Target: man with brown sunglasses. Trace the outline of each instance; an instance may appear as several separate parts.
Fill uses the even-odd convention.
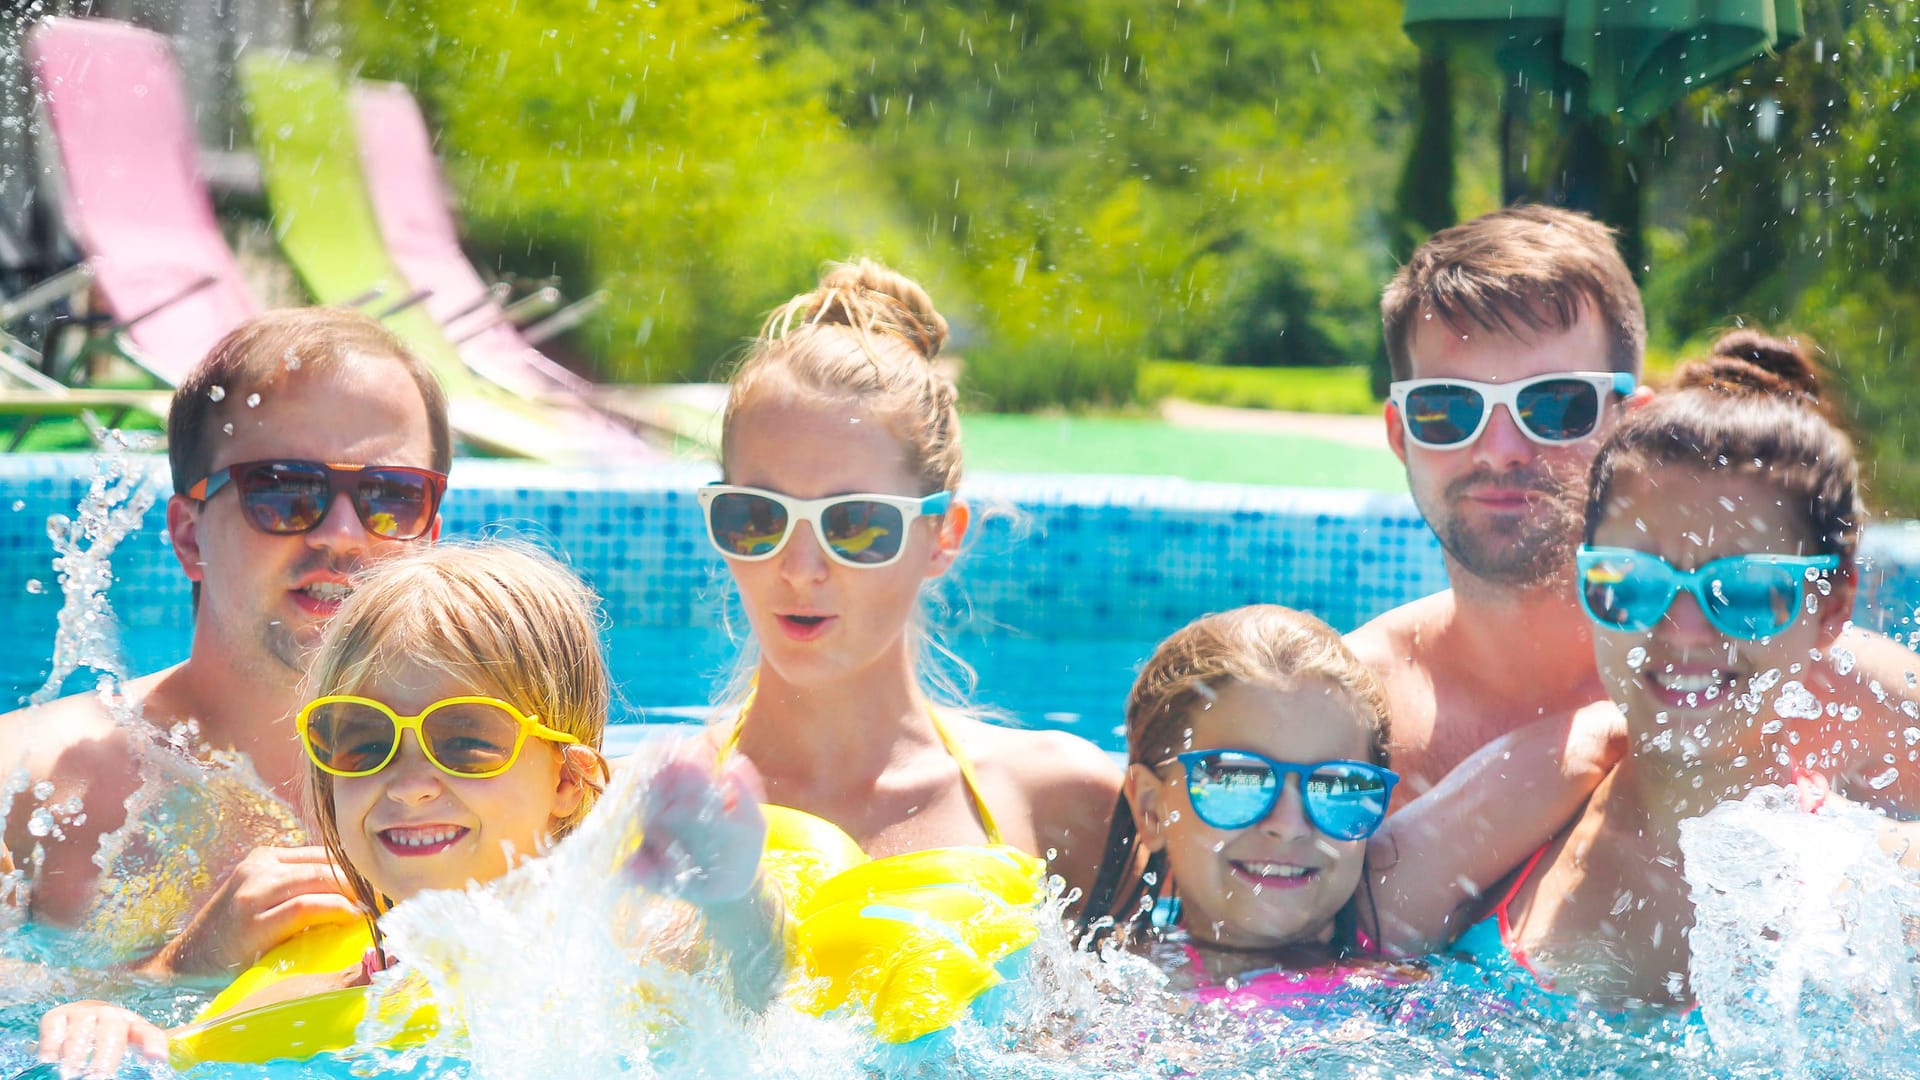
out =
[[[174,494],[167,505],[167,536],[194,593],[190,656],[174,667],[128,682],[115,697],[86,693],[0,718],[0,811],[5,811],[4,851],[21,864],[14,893],[36,925],[74,929],[76,963],[134,962],[154,976],[233,973],[305,925],[358,917],[318,847],[301,845],[296,812],[300,749],[291,727],[307,656],[363,563],[434,538],[452,450],[445,395],[423,363],[372,318],[338,309],[300,309],[259,315],[223,338],[174,394],[167,433]]]

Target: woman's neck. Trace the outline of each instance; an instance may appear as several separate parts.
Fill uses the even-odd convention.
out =
[[[899,743],[936,741],[927,702],[917,685],[914,668],[903,646],[856,674],[828,683],[796,685],[764,661],[758,667],[754,691],[741,719],[739,748],[766,773],[809,778],[834,777],[833,787],[840,790],[863,778],[877,778],[895,758]]]

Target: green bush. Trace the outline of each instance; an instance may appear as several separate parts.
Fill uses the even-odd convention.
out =
[[[1206,404],[1303,412],[1364,415],[1379,412],[1380,404],[1370,390],[1368,369],[1364,366],[1288,368],[1223,367],[1177,362],[1149,362],[1141,368],[1138,396],[1147,401],[1174,398]]]

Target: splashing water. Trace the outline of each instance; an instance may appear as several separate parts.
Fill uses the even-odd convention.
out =
[[[1799,809],[1797,791],[1770,785],[1682,824],[1680,841],[1697,916],[1691,935],[1693,987],[1720,1053],[1732,1061],[1771,1065],[1788,1075],[1910,1075],[1913,1052],[1920,1047],[1920,961],[1906,929],[1920,924],[1920,895],[1915,878],[1879,846],[1884,819],[1860,807],[1831,801],[1814,814]]]
[[[124,681],[125,672],[118,646],[117,626],[105,597],[113,579],[110,559],[121,540],[136,529],[157,496],[143,460],[130,453],[156,447],[159,437],[152,433],[107,431],[94,427],[95,437],[105,449],[97,471],[77,509],[77,520],[54,514],[46,525],[56,554],[52,565],[60,580],[65,598],[58,619],[52,665],[46,682],[29,699],[33,705],[45,704],[58,696],[65,679],[83,665],[103,673],[103,689]]]

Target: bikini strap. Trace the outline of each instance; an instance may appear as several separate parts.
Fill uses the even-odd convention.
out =
[[[958,766],[964,784],[974,803],[989,845],[1001,845],[1003,841],[994,818],[982,793],[969,758],[964,754],[940,717],[938,711],[929,705],[928,714],[936,733]]]
[[[956,763],[969,796],[974,804],[988,843],[999,846],[1003,841],[995,820],[982,793],[969,758],[963,753],[936,709],[929,705],[928,716],[934,730],[944,747]],[[737,713],[731,729],[717,750],[716,765],[722,764],[737,748],[752,699],[750,694]]]

